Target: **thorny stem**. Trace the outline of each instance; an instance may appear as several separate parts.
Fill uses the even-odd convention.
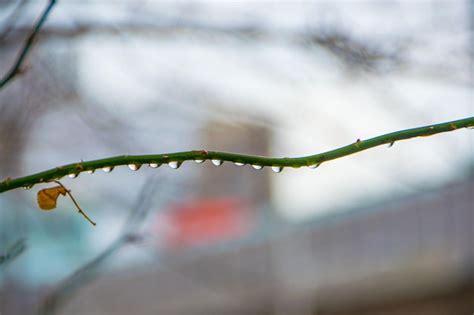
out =
[[[4,87],[8,83],[17,75],[22,71],[21,67],[25,58],[30,50],[33,44],[36,37],[56,2],[56,0],[50,0],[48,5],[42,14],[40,18],[25,42],[24,46],[15,63],[10,70],[0,81],[0,89]]]
[[[127,155],[89,161],[81,161],[77,163],[69,164],[27,176],[14,179],[8,178],[0,183],[0,193],[21,187],[31,188],[34,184],[45,183],[59,179],[69,174],[78,174],[85,171],[92,171],[106,167],[113,167],[122,165],[135,164],[139,165],[147,163],[160,164],[172,162],[180,163],[191,160],[217,160],[261,166],[286,167],[298,167],[318,165],[325,162],[346,156],[378,146],[412,138],[417,137],[424,137],[434,135],[439,133],[448,132],[463,128],[474,128],[474,117],[467,118],[431,125],[398,131],[390,133],[364,140],[359,139],[351,144],[332,150],[318,154],[304,157],[288,158],[277,158],[238,154],[234,153],[200,150],[173,153],[150,155]]]
[[[54,182],[61,186],[66,192],[75,205],[81,215],[94,226],[96,226],[96,223],[90,219],[86,213],[84,212],[75,199],[71,193],[71,191],[64,186],[60,181],[56,180],[54,180]]]

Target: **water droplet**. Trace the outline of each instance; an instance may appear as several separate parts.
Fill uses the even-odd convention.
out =
[[[246,164],[245,163],[239,162],[234,162],[234,165],[238,166],[242,166]]]
[[[199,164],[204,162],[204,160],[202,159],[196,159],[193,161]]]
[[[168,163],[169,167],[174,168],[172,169],[177,169],[181,166],[182,162],[175,161],[171,161],[169,162]]]
[[[149,167],[153,168],[157,168],[162,164],[160,163],[149,163]]]
[[[316,163],[318,164],[309,165],[308,167],[311,169],[315,169],[320,166],[321,163]]]
[[[23,186],[23,187],[25,190],[29,190],[33,188],[34,185],[32,184],[27,185]]]
[[[215,166],[219,166],[223,164],[223,161],[218,159],[213,159],[211,160],[212,164],[214,164]]]
[[[113,171],[114,167],[112,166],[105,166],[107,167],[103,167],[102,170],[107,173],[109,173]]]
[[[136,171],[140,169],[141,165],[142,164],[128,164],[128,168],[133,171]]]
[[[93,174],[95,171],[95,169],[91,169],[93,170],[88,170],[87,173],[89,174]]]
[[[260,170],[264,167],[261,165],[252,165],[253,168],[257,170]]]
[[[394,145],[395,141],[394,141],[390,143],[389,142],[388,148],[392,147]]]
[[[271,168],[273,172],[278,173],[282,172],[283,168],[284,167],[278,166],[272,166]]]
[[[72,174],[68,174],[69,179],[70,178],[74,178],[78,177],[79,173],[70,173]]]

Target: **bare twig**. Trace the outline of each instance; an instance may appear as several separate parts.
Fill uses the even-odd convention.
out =
[[[31,48],[34,41],[42,26],[46,20],[49,14],[56,2],[56,0],[50,0],[48,5],[25,42],[24,46],[19,55],[14,65],[10,70],[0,81],[0,89],[4,87],[8,83],[18,74],[21,72],[21,67],[24,60]]]
[[[65,187],[60,181],[54,180],[54,182],[61,186],[66,192],[75,205],[81,215],[94,226],[96,226],[96,223],[90,219],[90,218],[83,210],[79,205],[75,199],[72,195],[70,190]]]

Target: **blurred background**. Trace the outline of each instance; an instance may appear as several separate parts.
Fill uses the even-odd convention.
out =
[[[119,166],[110,173],[100,171],[62,180],[98,226],[88,225],[68,198],[59,199],[57,210],[47,213],[36,208],[36,192],[47,185],[38,185],[30,190],[15,190],[0,195],[0,254],[7,257],[10,250],[17,250],[15,259],[0,262],[0,314],[335,314],[409,314],[472,314],[474,310],[474,142],[472,131],[463,130],[396,143],[393,147],[379,147],[314,168],[285,169],[280,173],[227,163],[221,166],[185,162],[179,169],[142,167],[136,172]],[[21,75],[0,91],[0,179],[17,177],[69,163],[125,154],[144,154],[206,149],[285,157],[313,154],[392,131],[473,116],[474,1],[263,1],[259,2],[135,1],[57,1],[22,69]],[[0,74],[6,73],[15,61],[29,33],[46,6],[47,1],[5,0],[0,1]]]

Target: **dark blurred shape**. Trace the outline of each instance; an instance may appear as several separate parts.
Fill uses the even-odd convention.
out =
[[[395,45],[387,46],[377,42],[373,43],[367,40],[359,40],[351,35],[347,32],[338,31],[337,29],[329,29],[331,30],[312,32],[307,35],[308,41],[328,50],[342,61],[348,68],[368,71],[385,73],[398,67],[402,64],[404,51],[401,41]]]
[[[26,240],[24,239],[19,239],[7,248],[4,252],[4,254],[0,255],[0,265],[8,263],[10,263],[23,253],[26,249],[27,245],[26,244]]]

